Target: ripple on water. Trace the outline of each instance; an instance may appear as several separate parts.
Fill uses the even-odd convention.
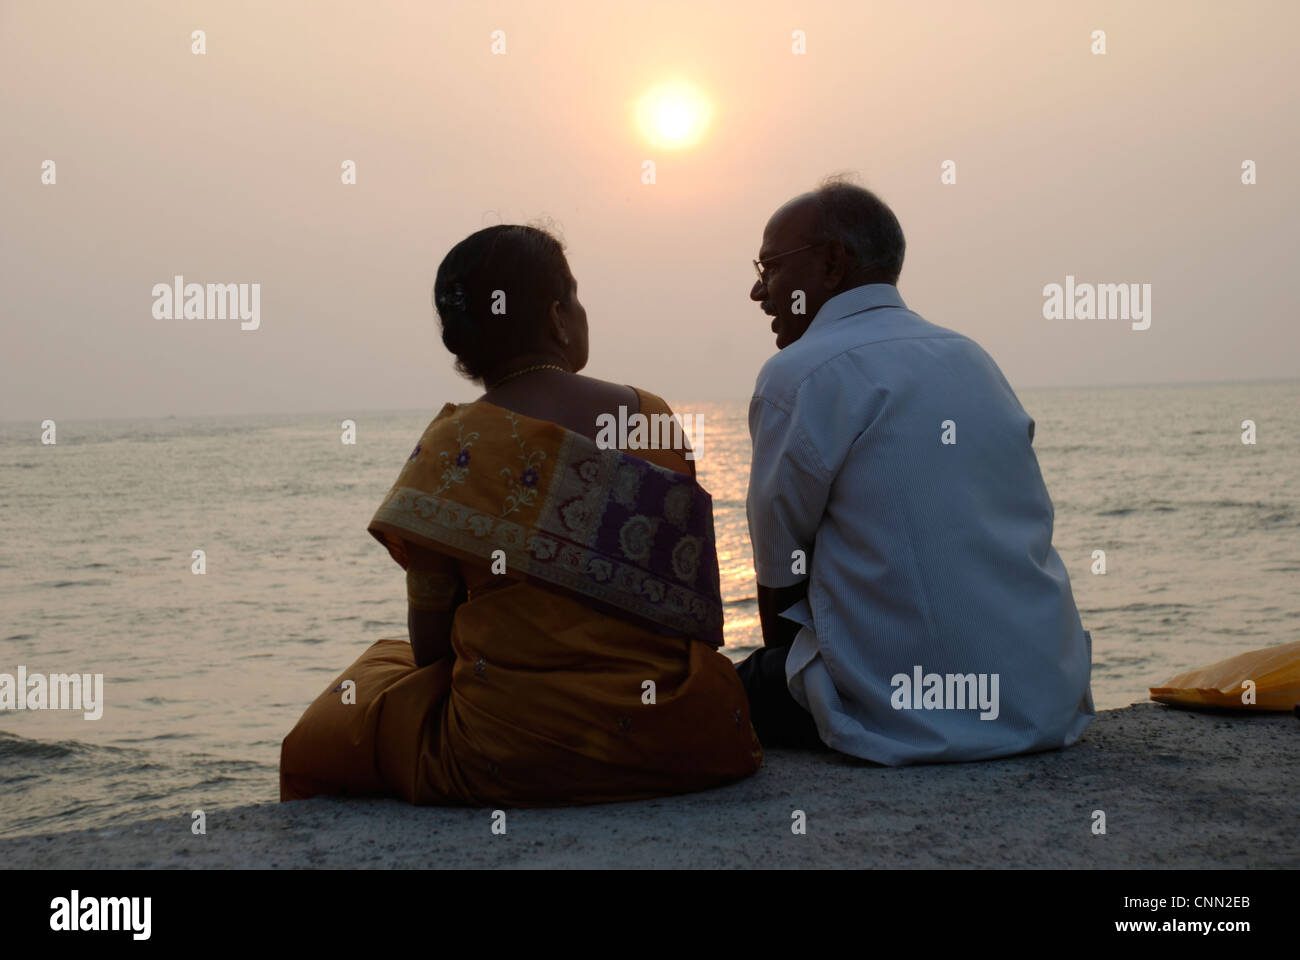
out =
[[[0,758],[14,758],[29,757],[41,759],[51,759],[70,756],[80,751],[84,752],[89,746],[78,741],[43,741],[26,738],[11,734],[0,732]]]

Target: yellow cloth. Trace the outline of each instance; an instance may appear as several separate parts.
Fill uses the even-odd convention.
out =
[[[1177,706],[1274,711],[1291,711],[1300,701],[1300,641],[1247,652],[1209,665],[1175,675],[1160,686],[1150,688],[1151,699]],[[1249,686],[1242,686],[1247,680],[1253,683],[1253,693],[1248,696]],[[1244,696],[1252,702],[1243,702]]]
[[[532,580],[494,575],[487,560],[447,552],[444,546],[405,532],[404,537],[424,548],[441,550],[432,567],[408,571],[408,595],[422,609],[448,609],[462,583],[469,599],[455,608],[449,655],[418,669],[406,638],[381,638],[329,684],[282,743],[281,800],[294,800],[318,794],[396,794],[411,803],[526,806],[560,805],[646,798],[716,786],[752,774],[761,764],[762,750],[751,724],[746,695],[731,663],[705,642],[630,616],[599,611],[588,599]],[[507,516],[527,513],[529,491],[547,491],[546,465],[526,449],[560,428],[518,415],[498,428],[519,445],[512,481],[534,468],[539,482],[514,486],[516,510],[504,502],[499,510]],[[502,409],[483,403],[445,407],[423,436],[421,444],[463,443],[492,429]],[[458,463],[454,449],[421,484],[446,489],[509,469],[486,459],[484,442]],[[693,476],[693,463],[671,450],[629,451],[664,468]],[[642,414],[670,412],[661,399],[640,390]],[[391,532],[384,537],[399,563],[408,559]],[[416,471],[404,469],[396,487],[410,483]],[[355,683],[354,704],[343,684],[349,679]]]

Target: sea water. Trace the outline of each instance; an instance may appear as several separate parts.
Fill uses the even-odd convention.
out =
[[[376,638],[406,634],[405,576],[365,528],[439,404],[425,411],[90,421],[59,419],[56,445],[42,445],[39,422],[0,423],[0,672],[103,674],[103,713],[95,721],[74,710],[0,712],[0,836],[105,826],[170,815],[186,830],[192,810],[277,800],[280,741],[314,697]],[[1034,444],[1055,509],[1054,543],[1068,570],[1084,624],[1093,636],[1093,692],[1098,709],[1127,705],[1176,672],[1248,650],[1295,640],[1300,623],[1299,382],[1259,384],[1022,391],[1019,397],[1037,424]],[[761,642],[745,513],[749,449],[746,402],[699,404],[675,400],[677,412],[699,416],[705,439],[697,476],[713,495],[728,656],[739,660]],[[340,442],[344,418],[357,421],[356,445]],[[191,573],[195,550],[204,551],[205,575]],[[1242,443],[1244,420],[1255,423],[1255,444]],[[1105,553],[1105,573],[1098,573],[1097,550]]]

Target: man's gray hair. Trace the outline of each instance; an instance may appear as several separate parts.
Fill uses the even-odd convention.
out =
[[[820,211],[821,239],[839,241],[845,248],[858,273],[875,278],[880,282],[896,284],[902,268],[905,250],[905,241],[901,225],[892,210],[875,194],[841,175],[829,177],[809,195],[815,200]]]

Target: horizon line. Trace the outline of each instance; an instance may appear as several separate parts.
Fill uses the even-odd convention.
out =
[[[1217,380],[1171,381],[1121,384],[1027,385],[1014,388],[1017,392],[1047,390],[1109,390],[1211,386],[1238,386],[1300,383],[1300,377],[1280,377],[1254,380]],[[106,422],[130,420],[155,420],[215,417],[296,416],[338,414],[340,409],[312,409],[193,413],[178,414],[120,415],[105,417],[63,417],[80,422]],[[415,412],[428,409],[424,407],[367,407],[354,410],[358,414]],[[710,403],[728,403],[747,402],[750,397],[736,396],[709,400],[697,399],[689,402]],[[30,423],[34,418],[0,418],[0,424]]]

